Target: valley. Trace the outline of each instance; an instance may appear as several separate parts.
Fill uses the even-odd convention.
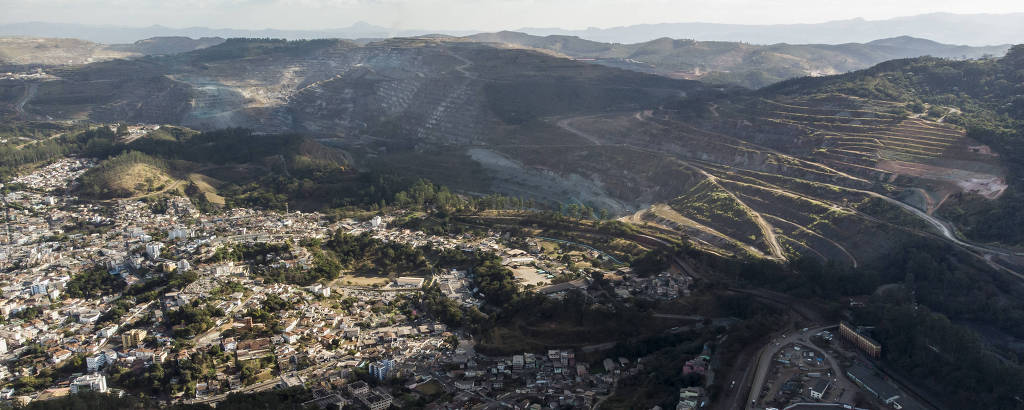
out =
[[[354,154],[357,168],[383,164],[392,156],[417,163],[407,171],[436,176],[438,182],[459,189],[493,191],[546,201],[575,202],[609,210],[620,216],[667,204],[688,225],[754,255],[783,261],[803,254],[825,261],[867,262],[886,249],[885,243],[869,239],[876,235],[937,234],[967,249],[989,255],[990,249],[962,241],[947,224],[932,214],[952,195],[976,195],[995,201],[1007,187],[998,152],[965,136],[964,128],[945,121],[957,108],[938,105],[920,108],[901,102],[838,93],[788,96],[736,90],[728,99],[702,83],[679,81],[557,58],[522,50],[507,50],[451,38],[389,39],[362,46],[338,40],[299,41],[234,40],[197,51],[145,60],[123,60],[47,71],[56,78],[42,81],[7,81],[5,95],[22,95],[12,103],[15,118],[51,117],[72,120],[157,122],[204,129],[244,126],[266,133],[300,132]],[[439,150],[463,158],[457,166],[481,167],[475,175],[443,173],[444,161],[418,161]],[[1006,269],[1017,272],[1009,251],[997,255]],[[128,68],[134,73],[126,80],[112,83],[111,76],[123,76]],[[73,93],[98,96],[74,102]],[[682,96],[691,100],[683,107],[671,101]],[[237,59],[245,61],[245,71],[235,70]]]
[[[4,313],[0,335],[18,349],[3,357],[18,374],[0,371],[0,393],[38,403],[60,403],[62,391],[108,377],[138,407],[173,404],[198,410],[262,397],[309,406],[384,403],[414,408],[443,403],[486,407],[647,408],[707,400],[717,408],[771,408],[829,397],[856,406],[894,406],[888,398],[809,390],[830,378],[845,390],[877,374],[907,402],[954,408],[1019,408],[1024,352],[1024,228],[1020,228],[1024,46],[1005,47],[1003,58],[984,56],[993,49],[952,47],[899,37],[861,45],[761,46],[666,40],[637,45],[610,45],[559,37],[539,38],[505,32],[464,37],[432,36],[367,40],[153,39],[122,48],[76,43],[10,63],[16,70],[0,78],[0,178],[8,232],[3,237]],[[741,66],[765,74],[777,68],[777,57],[794,64],[756,81],[716,78]],[[928,46],[950,58],[916,57],[905,49]],[[641,54],[665,59],[646,68],[631,67]],[[839,55],[852,49],[871,54],[855,62]],[[89,374],[76,373],[90,357]]]

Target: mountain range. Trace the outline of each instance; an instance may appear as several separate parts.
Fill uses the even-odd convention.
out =
[[[689,300],[644,302],[634,293],[598,312],[602,317],[631,305],[649,312],[732,308],[696,292],[726,290],[742,300],[782,293],[816,306],[805,319],[824,324],[842,319],[877,325],[871,335],[885,347],[881,362],[923,387],[930,399],[952,409],[1021,408],[1024,343],[1024,137],[1024,46],[955,46],[905,35],[885,37],[882,25],[869,42],[825,44],[862,35],[857,22],[819,39],[810,25],[789,28],[817,44],[800,45],[671,39],[691,36],[677,33],[625,44],[572,35],[501,32],[462,36],[427,35],[382,39],[272,39],[302,32],[201,33],[205,38],[158,37],[135,41],[143,32],[92,31],[116,44],[24,36],[0,41],[0,178],[61,157],[97,158],[97,165],[70,186],[86,199],[108,200],[179,194],[211,212],[234,207],[327,211],[327,220],[375,213],[391,205],[426,205],[387,223],[394,228],[449,234],[490,231],[559,239],[631,256],[635,267],[672,262],[695,278]],[[797,328],[803,307],[793,315],[750,313],[756,325],[738,324],[728,340],[761,344],[773,333]],[[615,352],[672,344],[672,357],[694,357],[704,342],[682,343],[695,329],[614,344]],[[488,318],[519,310],[523,325],[513,335],[553,334],[564,329],[532,323],[538,316],[511,297]],[[665,288],[659,268],[616,276],[633,289]],[[757,367],[758,348],[716,349],[715,356]],[[85,231],[68,225],[52,238],[62,252],[80,243]],[[58,221],[35,208],[10,206],[17,220]],[[611,294],[605,274],[596,271],[586,294]],[[992,19],[987,39],[1010,38],[1017,32]],[[720,380],[747,379],[751,369],[741,365],[721,372]],[[495,208],[452,206],[456,197],[495,202]],[[77,201],[68,203],[97,221],[106,214]],[[617,389],[653,397],[626,376]],[[775,26],[762,26],[765,42],[790,34]],[[961,44],[979,41],[965,16]],[[680,365],[650,373],[650,380],[679,372]],[[678,398],[675,380],[665,395],[668,406]],[[726,340],[716,324],[705,340]],[[471,254],[454,248],[451,263]],[[162,34],[197,34],[162,27]],[[373,34],[375,27],[364,25],[357,34]],[[4,179],[6,191],[24,189]],[[474,269],[476,280],[490,275]]]
[[[1009,45],[981,47],[947,45],[928,40],[909,37],[882,39],[863,44],[853,43],[836,45],[818,44],[796,45],[781,44],[764,46],[736,42],[677,40],[665,38],[634,44],[601,43],[570,36],[535,36],[517,32],[479,33],[459,39],[435,35],[423,38],[478,42],[502,48],[517,48],[533,50],[560,57],[681,79],[699,79],[708,83],[741,85],[750,88],[759,88],[788,78],[837,74],[865,68],[886,60],[916,57],[927,55],[955,59],[975,59],[989,56],[996,57],[1004,55]],[[74,39],[52,38],[9,37],[0,39],[0,65],[19,66],[46,66],[75,65],[121,58],[136,58],[152,55],[167,55],[187,52],[221,44],[226,40],[219,37],[190,38],[186,37],[155,37],[128,44],[104,44]]]
[[[156,37],[187,37],[196,38],[211,37],[234,38],[276,38],[293,40],[298,39],[342,38],[347,39],[379,39],[395,37],[405,37],[427,35],[436,32],[429,30],[405,30],[391,29],[360,22],[348,27],[316,30],[248,29],[195,27],[175,28],[158,25],[143,27],[135,27],[104,25],[70,24],[39,22],[0,24],[0,36],[17,36],[59,38],[73,38],[107,44],[132,43],[138,40]],[[444,32],[449,35],[470,35],[480,31],[468,31],[450,30]]]
[[[704,23],[696,22],[680,23],[645,24],[608,28],[590,28],[583,30],[567,30],[555,28],[524,28],[517,31],[535,35],[572,35],[595,41],[627,43],[643,42],[662,37],[726,41],[737,41],[758,44],[793,43],[799,44],[810,43],[836,44],[856,42],[864,43],[879,38],[906,36],[919,37],[950,44],[987,45],[1024,42],[1024,13],[996,14],[968,14],[932,13],[881,20],[849,19],[810,24],[751,25]]]
[[[751,88],[757,88],[793,77],[831,75],[866,68],[887,60],[925,56],[959,59],[974,59],[988,56],[1001,57],[1009,49],[1009,45],[978,47],[948,45],[929,40],[905,36],[875,40],[867,43],[825,44],[779,44],[763,46],[737,42],[713,41],[675,40],[667,37],[635,44],[601,43],[573,36],[553,35],[542,37],[515,32],[473,34],[468,39],[511,47],[537,49],[560,56],[591,61],[599,64],[679,78],[698,79],[714,83],[738,84]]]
[[[639,43],[661,38],[747,42],[753,44],[806,43],[825,44],[862,43],[881,38],[907,36],[925,38],[944,43],[973,45],[978,46],[1024,42],[1024,13],[1000,14],[964,14],[934,13],[880,20],[851,19],[810,24],[749,25],[690,22],[634,25],[608,28],[590,28],[582,30],[570,30],[558,28],[521,28],[516,31],[539,36],[556,35],[576,36],[593,41],[616,43]],[[437,33],[453,36],[471,35],[483,30],[413,29],[394,29],[361,22],[348,27],[337,28],[296,30],[212,28],[204,27],[173,28],[159,25],[141,27],[33,22],[0,24],[0,36],[19,36],[75,38],[102,43],[130,43],[140,39],[171,36],[194,37],[246,37],[300,39],[331,38],[380,38],[414,36]]]

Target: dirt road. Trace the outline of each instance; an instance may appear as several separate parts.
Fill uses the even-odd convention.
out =
[[[589,141],[594,145],[603,145],[602,141],[598,138],[590,134],[577,129],[571,126],[570,121],[577,119],[582,117],[573,117],[560,120],[556,122],[557,126]]]
[[[30,101],[37,94],[38,84],[34,83],[29,83],[22,97],[16,102],[14,107],[16,112],[23,115],[27,114],[24,109],[24,107],[28,101]]]

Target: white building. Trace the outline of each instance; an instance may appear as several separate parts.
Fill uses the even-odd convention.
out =
[[[170,229],[168,232],[168,241],[173,241],[179,239],[187,239],[191,234],[189,230],[185,228],[177,227],[179,228]]]
[[[80,312],[78,318],[78,322],[83,324],[90,323],[96,323],[101,315],[101,312],[94,310],[85,310],[87,311]]]
[[[118,329],[118,325],[110,325],[99,330],[97,335],[102,338],[108,338],[112,337],[116,333]]]
[[[133,227],[128,229],[128,234],[130,238],[135,239],[142,237],[145,233],[143,229],[137,227]]]
[[[810,392],[810,396],[814,399],[821,400],[824,395],[827,391],[831,384],[831,381],[827,378],[823,378],[816,383],[811,387]]]
[[[316,295],[324,297],[330,297],[331,293],[331,289],[329,286],[325,286],[319,283],[312,285],[308,286],[304,289]]]
[[[86,357],[87,371],[92,372],[96,372],[105,365],[107,362],[105,353],[101,352],[100,353]]]
[[[43,279],[32,283],[30,290],[31,295],[46,294],[48,289],[49,283],[49,279]]]
[[[426,279],[418,277],[398,277],[391,285],[392,288],[411,289],[417,289],[421,288]]]
[[[106,393],[108,390],[105,377],[104,375],[94,373],[81,376],[73,380],[70,387],[71,394],[76,394],[80,392],[91,391],[102,393]]]
[[[380,380],[384,380],[390,377],[395,363],[391,360],[381,360],[376,362],[369,364],[368,369],[370,375]]]
[[[157,242],[153,242],[146,245],[145,251],[148,257],[154,259],[159,258],[161,250],[163,246],[162,243]]]

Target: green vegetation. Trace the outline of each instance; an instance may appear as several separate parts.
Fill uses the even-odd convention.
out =
[[[104,269],[100,267],[94,267],[75,276],[68,282],[65,288],[65,292],[69,297],[78,298],[97,298],[118,293],[124,288],[124,282],[119,276],[110,274]]]
[[[195,270],[182,273],[176,272],[161,276],[138,283],[124,290],[124,296],[133,298],[136,303],[143,303],[155,300],[166,291],[173,289],[181,289],[198,278],[198,274]]]
[[[69,155],[80,155],[92,157],[105,157],[114,153],[114,132],[105,127],[100,127],[94,129],[77,133],[66,133],[56,138],[42,140],[19,148],[12,145],[0,145],[0,180],[5,180],[12,176],[20,167],[30,164],[57,159]]]
[[[68,130],[66,126],[59,124],[47,122],[28,122],[6,121],[0,125],[0,139],[9,139],[8,143],[17,145],[20,141],[17,139],[40,140]]]
[[[212,327],[215,318],[224,316],[224,310],[196,301],[171,311],[166,314],[164,322],[172,329],[173,333],[176,338],[191,338]]]
[[[209,62],[238,59],[261,56],[272,54],[278,54],[284,57],[296,57],[322,48],[351,46],[353,44],[344,40],[332,39],[292,40],[265,38],[230,38],[220,44],[193,52],[189,56],[196,61]]]
[[[42,316],[43,310],[40,306],[30,306],[25,308],[11,314],[10,319],[18,319],[22,320],[29,321],[36,319]]]
[[[848,296],[872,294],[887,284],[898,284],[893,291],[877,294],[863,311],[855,311],[860,323],[877,326],[876,334],[884,347],[886,362],[905,374],[924,381],[935,390],[947,393],[940,399],[956,408],[1013,408],[1007,400],[1024,392],[1024,385],[1006,381],[1017,380],[1024,369],[1014,360],[1001,360],[992,355],[1019,357],[1020,351],[994,348],[966,327],[951,322],[960,321],[997,328],[1016,337],[1024,337],[1024,304],[1021,297],[1024,292],[1020,284],[991,269],[981,261],[949,245],[925,239],[909,240],[891,248],[888,254],[857,269],[835,264],[823,265],[811,258],[801,258],[785,265],[765,260],[724,258],[684,248],[681,254],[729,277],[736,277],[753,286],[778,290],[805,300],[821,300],[827,314],[836,312]],[[956,378],[932,376],[956,373]]]
[[[607,355],[611,357],[643,358],[645,371],[633,376],[624,377],[619,383],[615,393],[605,404],[610,408],[650,408],[657,405],[667,409],[678,402],[678,388],[703,385],[703,377],[694,374],[683,376],[681,372],[684,362],[702,353],[704,345],[727,329],[708,326],[700,331],[689,331],[678,333],[658,333],[619,343]],[[738,294],[713,293],[698,302],[712,307],[717,316],[727,316],[741,319],[728,328],[728,337],[713,346],[715,357],[724,358],[726,362],[748,346],[765,342],[766,336],[786,324],[788,318],[781,309]],[[711,386],[711,395],[717,394],[723,383],[716,383]],[[716,374],[730,374],[727,366],[715,368]],[[746,366],[750,363],[738,363],[737,366]]]
[[[944,315],[934,313],[923,307],[915,307],[905,299],[900,303],[878,301],[858,314],[864,322],[877,325],[872,334],[884,347],[885,361],[915,379],[937,387],[944,402],[956,408],[1020,408],[1019,398],[1024,389],[1024,369],[1019,364],[1006,361],[996,353],[989,350],[978,336],[965,327],[952,324]]]
[[[671,201],[670,206],[679,213],[700,223],[715,227],[732,237],[763,249],[766,244],[761,240],[762,232],[755,222],[750,210],[734,196],[717,183],[710,180],[703,180],[682,196]]]
[[[212,291],[210,295],[217,296],[224,296],[239,292],[243,293],[249,290],[245,286],[238,282],[232,280],[224,283]]]
[[[644,253],[641,257],[634,259],[631,263],[631,268],[633,268],[634,272],[641,276],[647,276],[665,271],[670,266],[670,255],[665,251],[661,249],[655,249]]]
[[[293,208],[323,210],[327,209],[352,210],[369,208],[378,209],[390,206],[417,209],[436,209],[446,212],[488,209],[523,209],[537,205],[529,201],[497,195],[470,197],[455,194],[446,188],[421,179],[399,177],[392,174],[350,171],[347,167],[347,154],[298,135],[258,135],[243,129],[227,129],[196,134],[173,128],[158,138],[145,137],[119,149],[121,154],[108,159],[82,177],[82,192],[88,196],[104,198],[131,196],[155,192],[171,187],[178,188],[201,208],[211,210],[218,206],[210,202],[208,193],[223,197],[224,207],[240,206],[284,210],[288,204]]]
[[[82,410],[119,409],[152,409],[160,407],[160,403],[152,399],[129,395],[119,398],[114,395],[91,392],[86,392],[50,400],[34,401],[25,407],[26,410]],[[302,387],[295,387],[248,394],[232,393],[225,400],[217,403],[217,410],[247,410],[251,409],[262,410],[297,410],[304,409],[302,403],[309,401],[314,397],[312,392]],[[176,404],[166,408],[170,410],[210,410],[214,408],[205,404]],[[171,373],[161,370],[161,373],[169,375]]]
[[[474,333],[478,333],[489,328],[492,324],[488,316],[475,307],[467,308],[443,294],[437,286],[430,286],[425,288],[415,303],[425,311],[446,325],[467,330]]]
[[[235,243],[217,248],[212,256],[206,259],[206,263],[214,263],[226,261],[236,261],[234,262],[247,261],[264,262],[272,255],[282,255],[291,251],[291,243],[271,244],[262,243]]]
[[[83,393],[49,400],[33,401],[23,408],[26,410],[64,410],[121,409],[146,409],[155,408],[158,404],[133,396],[127,396],[120,398],[114,395],[92,392],[85,392]]]
[[[276,267],[254,266],[254,273],[258,276],[274,282],[307,285],[322,280],[332,280],[337,278],[342,270],[349,270],[361,276],[386,276],[402,273],[418,273],[426,271],[427,260],[423,249],[417,249],[405,244],[394,242],[385,242],[372,237],[369,233],[350,235],[339,230],[333,233],[326,241],[314,240],[303,241],[303,245],[313,254],[313,265],[309,270],[298,267]],[[268,248],[275,245],[257,244],[257,248]]]
[[[174,180],[168,175],[169,165],[164,161],[136,151],[129,151],[106,160],[82,175],[80,179],[81,184],[80,191],[83,196],[102,199],[130,197],[164,190]]]

